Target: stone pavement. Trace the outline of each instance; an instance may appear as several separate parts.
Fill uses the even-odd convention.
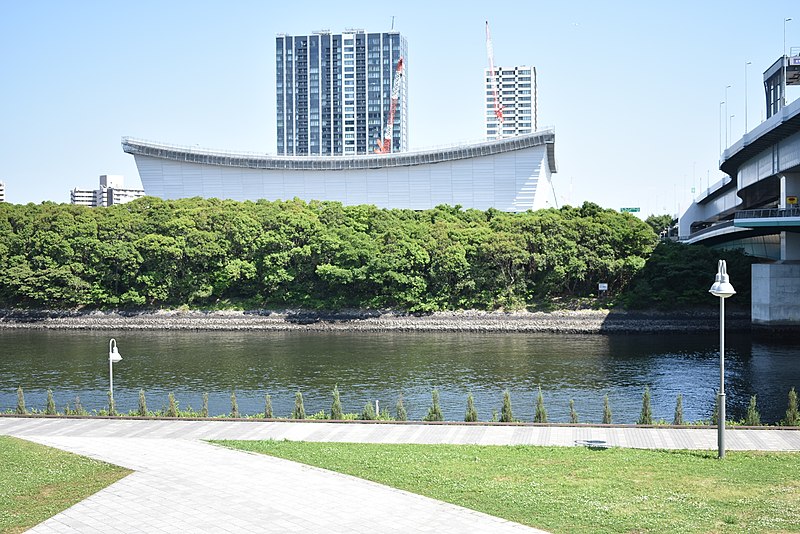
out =
[[[19,437],[133,469],[134,473],[33,528],[34,533],[115,532],[460,532],[541,532],[518,524],[386,486],[276,458],[218,447],[199,441],[209,439],[288,439],[293,440],[388,443],[442,443],[575,445],[576,440],[602,440],[613,446],[652,448],[716,449],[716,430],[614,427],[364,424],[234,421],[169,421],[0,417],[0,433]],[[729,450],[800,450],[800,430],[733,430],[725,433]]]

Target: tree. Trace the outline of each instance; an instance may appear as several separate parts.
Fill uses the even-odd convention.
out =
[[[503,403],[501,411],[500,422],[513,422],[512,406],[511,405],[510,393],[508,389],[505,389],[503,397]]]
[[[165,415],[172,418],[178,417],[178,406],[174,395],[171,391],[168,395],[168,402],[167,409]]]
[[[680,393],[677,397],[676,402],[675,412],[673,421],[673,425],[679,426],[684,424],[683,417],[682,400],[682,396]]]
[[[570,399],[569,403],[570,413],[570,423],[573,424],[578,424],[579,422],[579,418],[574,406],[574,400]]]
[[[652,215],[652,214],[645,219],[645,223],[652,228],[653,232],[657,235],[660,235],[662,231],[669,228],[677,222],[672,216],[667,214],[657,215]]]
[[[474,403],[473,395],[470,392],[467,397],[467,405],[464,422],[477,422],[478,418],[476,409]]]
[[[362,420],[375,420],[378,418],[373,404],[368,401],[365,405],[362,411],[360,418]]]
[[[340,396],[337,383],[334,388],[333,393],[333,400],[332,404],[331,409],[330,419],[335,420],[343,420],[343,414],[342,405],[340,400]]]
[[[398,400],[396,404],[396,419],[399,421],[407,421],[407,413],[404,405],[402,392],[399,394]]]
[[[788,394],[788,405],[785,417],[781,424],[787,426],[800,426],[800,412],[798,412],[798,398],[794,387],[792,387]]]
[[[760,419],[760,415],[757,409],[756,395],[752,395],[750,399],[745,418],[744,423],[747,426],[760,426],[761,423]]]
[[[17,404],[16,408],[15,413],[19,415],[27,415],[28,413],[25,403],[24,392],[20,385],[17,390]]]
[[[295,397],[295,405],[291,415],[291,419],[298,419],[300,420],[305,419],[306,416],[303,401],[303,397],[301,392],[297,390]]]
[[[208,393],[204,392],[202,395],[202,404],[201,411],[200,413],[201,417],[207,418],[209,416],[208,405],[208,400],[209,398]]]
[[[650,393],[649,386],[646,386],[642,399],[642,406],[639,418],[636,424],[643,425],[652,425],[653,423],[651,404],[651,397]]]
[[[271,396],[267,393],[265,396],[265,408],[264,417],[267,419],[272,419],[273,417],[273,411],[272,407]]]
[[[148,413],[144,389],[140,389],[138,397],[138,410],[137,415],[143,417],[147,417]]]
[[[423,420],[426,421],[443,421],[443,416],[439,402],[439,394],[435,387],[432,391],[432,403],[427,414]]]
[[[47,401],[45,413],[47,415],[56,415],[56,408],[52,392],[49,388],[47,391]]]
[[[534,421],[536,423],[548,423],[546,408],[545,410],[543,395],[539,384],[537,399],[535,408]]]
[[[239,418],[240,416],[235,390],[232,389],[230,398],[231,406],[231,411],[230,418]]]
[[[604,396],[604,400],[603,415],[602,424],[612,424],[612,412],[610,406],[608,395],[607,394]]]

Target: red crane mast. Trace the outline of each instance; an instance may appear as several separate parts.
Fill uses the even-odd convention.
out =
[[[494,113],[499,122],[498,133],[499,138],[502,130],[503,120],[503,108],[498,93],[497,74],[494,67],[494,59],[493,48],[488,21],[486,21],[486,44],[490,73],[490,83],[494,101]]]
[[[399,97],[401,81],[403,73],[404,62],[402,56],[398,62],[396,69],[392,88],[390,109],[388,118],[383,133],[382,139],[377,139],[377,148],[373,151],[378,154],[391,153],[392,138],[394,121]]]

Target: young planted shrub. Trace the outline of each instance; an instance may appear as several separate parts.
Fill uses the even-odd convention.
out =
[[[643,425],[653,425],[651,402],[651,397],[650,393],[649,386],[646,385],[642,400],[642,406],[639,418],[636,424]]]
[[[678,426],[684,424],[683,416],[682,403],[682,396],[680,393],[677,397],[674,418],[672,424]]]
[[[16,408],[15,413],[19,415],[27,415],[28,413],[26,408],[23,388],[20,385],[17,390],[17,404]]]
[[[268,393],[265,396],[265,408],[264,417],[268,419],[272,419],[273,417],[273,411],[272,406],[271,397]]]
[[[539,386],[537,400],[535,409],[534,420],[535,423],[547,423],[547,413],[545,408],[544,403],[543,395],[541,390],[541,386]]]
[[[800,426],[800,412],[798,412],[798,398],[794,387],[792,387],[788,395],[788,405],[785,418],[782,422],[783,425],[788,426]]]
[[[610,406],[608,395],[606,394],[604,398],[603,418],[602,423],[605,424],[612,424],[612,412]]]
[[[144,389],[140,389],[139,393],[138,402],[138,408],[137,415],[143,417],[147,417],[148,413]]]
[[[108,415],[113,416],[117,415],[116,412],[113,395],[114,394],[110,391],[107,392],[108,400]]]
[[[207,418],[208,416],[208,393],[203,393],[202,398],[202,404],[200,414],[201,417]]]
[[[469,392],[467,399],[467,405],[464,422],[477,422],[478,418],[476,408],[475,408],[473,395]]]
[[[81,401],[79,397],[80,396],[76,396],[74,403],[74,407],[73,414],[76,415],[82,415],[80,416],[88,415],[88,413],[82,405]]]
[[[333,395],[333,401],[331,407],[331,413],[330,420],[343,420],[343,411],[338,388],[338,384],[334,386]]]
[[[407,414],[406,409],[404,405],[402,392],[399,394],[398,400],[396,404],[396,419],[399,421],[407,421]]]
[[[293,419],[305,419],[306,417],[303,401],[302,392],[298,391],[295,396],[295,406],[292,412],[291,417]]]
[[[432,391],[432,404],[427,414],[423,420],[426,421],[443,421],[443,416],[439,402],[439,394],[435,387]]]
[[[235,390],[232,389],[230,400],[231,402],[231,411],[230,418],[239,418],[240,416],[236,397]]]
[[[503,403],[501,411],[500,422],[512,422],[513,418],[511,402],[510,395],[510,390],[506,389],[503,396]]]
[[[578,424],[579,422],[579,418],[574,406],[574,400],[570,399],[569,403],[570,411],[570,423],[573,424]]]
[[[745,426],[759,426],[761,423],[760,419],[760,415],[757,409],[756,395],[750,396],[750,401],[747,410],[744,422]]]
[[[711,418],[711,425],[718,426],[719,424],[719,395],[715,396],[715,401],[713,407]]]
[[[168,395],[168,405],[165,413],[166,417],[178,417],[178,406],[174,394],[170,392]]]
[[[49,388],[47,391],[47,401],[45,413],[47,415],[56,415],[56,408],[52,392]]]
[[[367,402],[364,407],[360,416],[359,419],[364,420],[376,420],[378,417],[375,411],[374,405],[370,402]]]

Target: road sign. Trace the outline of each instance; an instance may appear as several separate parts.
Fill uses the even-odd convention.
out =
[[[598,286],[598,290],[601,291],[607,291],[608,289],[608,284],[606,283],[599,283]]]
[[[640,208],[638,207],[633,207],[627,208],[623,207],[625,208],[620,208],[620,212],[625,213],[627,212],[628,213],[640,212]]]
[[[798,203],[798,197],[796,196],[787,196],[786,200],[787,204],[792,205],[797,205]]]

